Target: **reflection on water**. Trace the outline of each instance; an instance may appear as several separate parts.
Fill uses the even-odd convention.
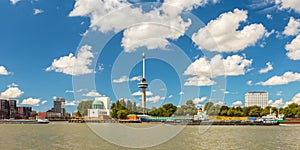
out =
[[[300,134],[299,136],[300,127],[263,126],[212,126],[204,132],[199,132],[199,126],[187,126],[184,130],[171,140],[160,145],[146,149],[155,149],[159,150],[164,149],[193,149],[197,150],[202,149],[300,149]],[[39,125],[35,124],[29,125],[12,125],[0,124],[0,148],[3,149],[105,149],[126,149],[124,148],[110,143],[99,137],[85,124],[70,124],[66,122],[53,122],[46,125]],[[141,125],[130,125],[133,127],[138,127]]]

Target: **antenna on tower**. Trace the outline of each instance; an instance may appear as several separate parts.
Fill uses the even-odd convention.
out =
[[[145,79],[145,57],[146,57],[144,52],[142,53],[143,67],[143,74],[142,78]]]

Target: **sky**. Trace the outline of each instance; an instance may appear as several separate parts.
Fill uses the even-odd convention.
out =
[[[122,98],[141,104],[141,91],[137,86],[142,77],[142,53],[146,53],[146,78],[149,85],[147,92],[147,107],[159,106],[170,102],[176,105],[182,105],[188,100],[193,100],[199,107],[209,101],[230,106],[243,106],[245,93],[256,91],[269,92],[269,106],[284,107],[293,102],[300,104],[300,1],[294,0],[198,0],[182,1],[172,0],[158,1],[126,0],[109,0],[105,1],[97,0],[0,0],[0,98],[17,100],[19,106],[32,106],[35,111],[46,111],[52,108],[55,97],[65,97],[68,112],[74,112],[79,102],[101,96],[109,96],[112,102]]]

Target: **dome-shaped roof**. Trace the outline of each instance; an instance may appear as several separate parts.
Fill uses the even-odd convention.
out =
[[[103,102],[99,100],[95,100],[94,102],[93,100],[92,107],[94,109],[103,109],[104,107],[104,103]]]

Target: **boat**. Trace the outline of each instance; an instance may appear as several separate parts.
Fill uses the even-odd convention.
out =
[[[279,125],[282,126],[300,126],[300,118],[286,118],[282,120],[279,120]]]
[[[0,120],[0,124],[48,124],[49,122],[49,120],[47,119],[38,119],[34,120],[22,119],[3,119],[5,120]]]

